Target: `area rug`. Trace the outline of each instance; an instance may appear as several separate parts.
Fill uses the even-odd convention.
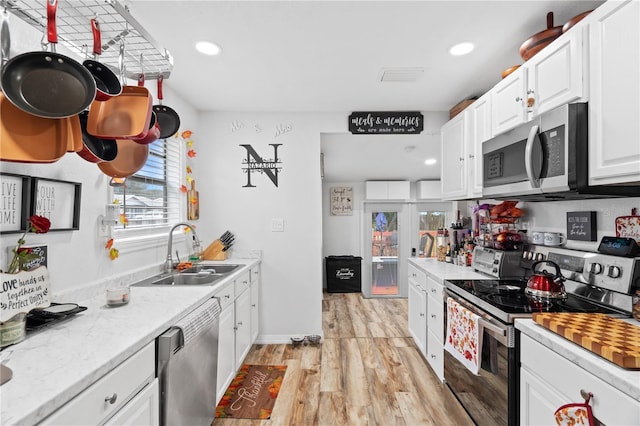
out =
[[[281,387],[285,372],[287,367],[282,365],[261,365],[243,364],[236,376],[231,383],[216,408],[216,418],[269,419]]]

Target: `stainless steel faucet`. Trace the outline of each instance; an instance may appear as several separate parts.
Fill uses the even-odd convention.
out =
[[[192,231],[193,235],[193,246],[198,250],[200,246],[200,241],[194,228],[190,225],[186,223],[179,223],[174,225],[169,232],[168,244],[167,251],[167,255],[165,263],[165,272],[169,273],[173,270],[172,247],[172,236],[175,229],[181,226],[187,227]]]

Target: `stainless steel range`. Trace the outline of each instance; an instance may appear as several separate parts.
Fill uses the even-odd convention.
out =
[[[530,318],[534,312],[591,312],[630,317],[632,308],[631,295],[635,287],[640,288],[640,258],[628,258],[546,246],[526,245],[522,251],[502,252],[477,246],[473,258],[475,269],[487,275],[487,279],[473,280],[445,280],[445,319],[447,299],[451,298],[481,317],[479,323],[483,330],[481,368],[478,376],[472,373],[445,350],[445,381],[472,418],[478,424],[515,425],[519,424],[519,336],[514,327],[514,319],[519,318]],[[533,262],[548,260],[559,265],[567,294],[566,298],[542,298],[525,295],[525,290]]]

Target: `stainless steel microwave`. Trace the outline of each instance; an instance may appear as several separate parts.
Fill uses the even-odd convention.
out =
[[[527,201],[544,201],[570,199],[601,198],[616,196],[639,196],[640,186],[588,186],[588,103],[575,103],[561,106],[509,131],[483,143],[483,196],[490,198],[517,198]]]

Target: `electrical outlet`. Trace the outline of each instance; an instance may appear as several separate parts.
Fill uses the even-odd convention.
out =
[[[271,221],[271,231],[274,232],[284,232],[284,219],[282,218],[273,218]]]

